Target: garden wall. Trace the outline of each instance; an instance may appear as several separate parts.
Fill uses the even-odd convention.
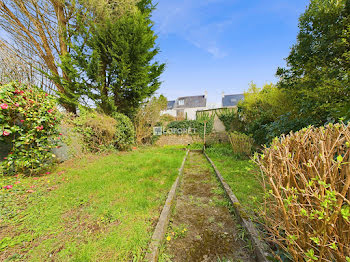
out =
[[[217,144],[230,143],[229,139],[226,133],[227,132],[215,132],[208,135],[207,134],[206,140],[206,144],[208,145]]]
[[[203,142],[203,140],[200,136],[196,135],[164,135],[159,137],[155,144],[159,146],[172,145],[186,145],[195,143],[199,143]]]
[[[201,110],[197,111],[197,120],[199,114],[202,113],[208,114],[210,116],[215,115],[214,118],[213,128],[213,132],[217,132],[219,133],[224,132],[226,131],[225,127],[223,123],[218,117],[216,113],[217,110],[221,110],[219,109],[210,109],[208,110]]]

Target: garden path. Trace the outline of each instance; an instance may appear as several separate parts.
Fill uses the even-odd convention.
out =
[[[224,196],[224,192],[219,185],[214,176],[213,170],[205,158],[201,153],[191,152],[185,166],[182,182],[177,197],[175,208],[166,237],[166,246],[160,257],[160,261],[189,261],[193,262],[200,261],[243,261],[245,262],[254,261],[253,257],[245,242],[241,239],[244,234],[230,212],[230,208],[229,203]]]

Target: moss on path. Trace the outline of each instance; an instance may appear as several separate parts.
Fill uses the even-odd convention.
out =
[[[244,262],[254,261],[246,243],[240,238],[243,235],[229,210],[230,208],[229,203],[224,196],[224,193],[215,178],[213,171],[203,155],[199,153],[190,153],[184,172],[182,183],[179,190],[175,208],[168,231],[166,238],[166,244],[160,257],[160,261],[246,261]]]

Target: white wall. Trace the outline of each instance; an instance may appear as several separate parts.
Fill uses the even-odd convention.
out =
[[[172,109],[173,110],[169,110],[161,111],[161,113],[159,114],[163,115],[168,114],[175,117],[177,116],[177,114],[176,110]]]
[[[190,108],[184,109],[185,117],[187,113],[187,119],[190,120],[196,120],[196,112],[199,110],[203,110],[207,109],[203,107],[200,107],[196,108]]]
[[[183,115],[185,118],[187,113],[187,119],[190,120],[196,120],[196,112],[199,110],[203,110],[208,109],[205,107],[200,107],[196,108],[192,108],[176,109],[162,111],[161,114],[162,115],[168,114],[175,117],[179,116],[178,111],[184,112],[184,115]]]

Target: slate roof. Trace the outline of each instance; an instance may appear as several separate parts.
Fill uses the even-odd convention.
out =
[[[175,104],[175,100],[171,101],[168,101],[167,106],[167,110],[170,110],[174,108]]]
[[[176,108],[193,108],[202,107],[206,107],[207,101],[206,97],[205,95],[202,95],[198,96],[194,96],[180,97],[176,100],[175,107]]]
[[[230,107],[235,106],[237,105],[239,101],[244,99],[244,95],[242,94],[237,94],[233,95],[224,95],[222,99],[222,106],[225,107]]]

